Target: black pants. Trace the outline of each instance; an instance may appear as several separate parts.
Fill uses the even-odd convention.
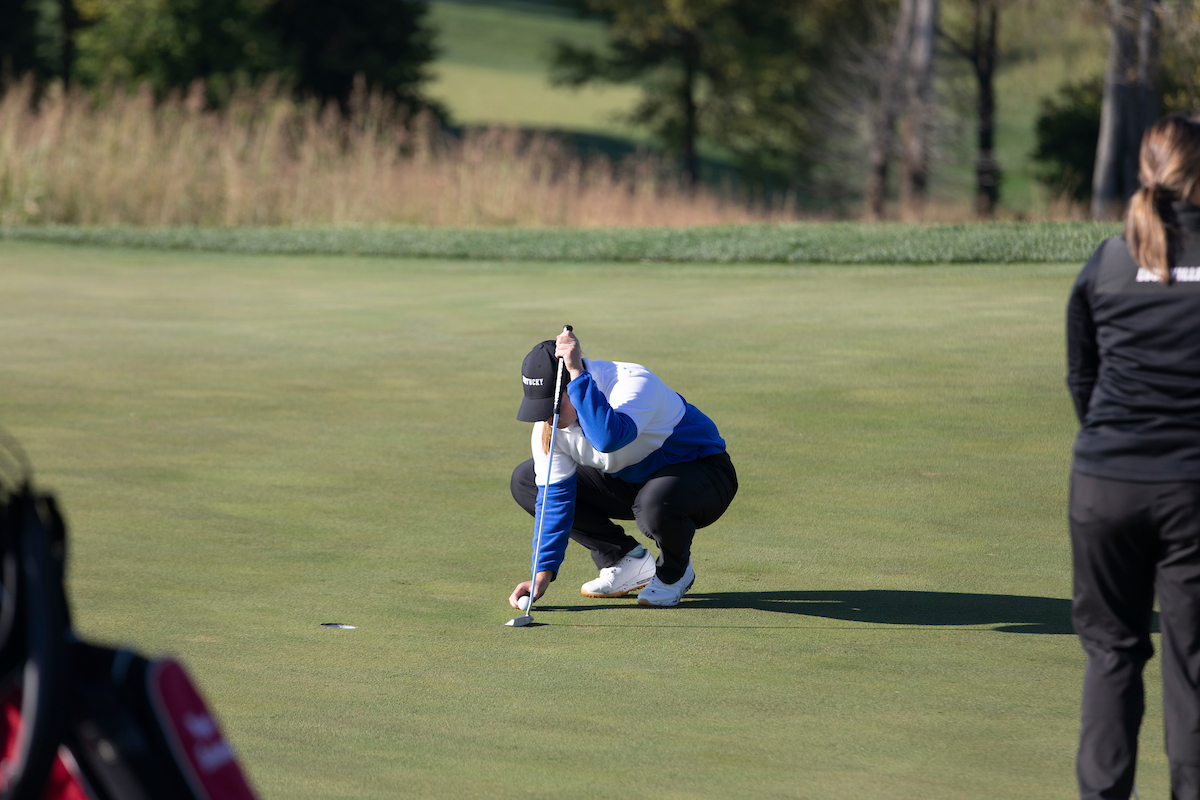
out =
[[[1073,623],[1087,656],[1083,689],[1080,746],[1077,761],[1077,777],[1082,800],[1129,799],[1136,765],[1138,733],[1144,710],[1143,667],[1152,654],[1151,631],[1153,601],[1158,596],[1162,637],[1162,672],[1165,731],[1173,800],[1200,800],[1200,483],[1138,483],[1100,479],[1075,472],[1071,482],[1070,523],[1074,570]]]
[[[690,561],[691,544],[696,530],[708,526],[720,518],[732,501],[738,488],[736,473],[728,454],[722,453],[697,460],[665,467],[643,483],[629,483],[591,467],[579,466],[577,470],[577,497],[571,538],[589,549],[597,568],[612,567],[639,544],[612,520],[635,520],[640,531],[658,545],[657,575],[664,583],[673,584],[682,577]],[[531,515],[535,514],[536,492],[533,459],[517,466],[512,475],[511,490],[515,501]]]

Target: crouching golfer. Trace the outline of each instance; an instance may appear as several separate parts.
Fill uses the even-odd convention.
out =
[[[1083,681],[1081,733],[1077,762],[1078,786],[1082,800],[1127,800],[1133,791],[1139,729],[1144,710],[1143,669],[1152,654],[1152,610],[1156,594],[1160,609],[1164,717],[1172,799],[1200,799],[1200,123],[1174,115],[1157,121],[1145,134],[1140,149],[1140,189],[1130,201],[1124,236],[1106,240],[1085,265],[1071,294],[1067,317],[1068,380],[1081,426],[1075,443],[1069,514],[1074,567],[1073,623],[1088,658]]]
[[[521,596],[542,597],[563,561],[569,537],[588,548],[601,574],[582,586],[582,594],[592,597],[619,597],[641,589],[637,602],[644,606],[675,606],[696,580],[690,557],[694,531],[718,520],[734,498],[738,486],[735,471],[714,422],[639,364],[583,359],[578,339],[566,330],[553,341],[539,343],[521,365],[524,396],[516,419],[532,423],[532,458],[515,468],[510,485],[515,501],[537,520],[545,503],[545,517],[534,586],[528,580],[518,584],[509,599],[515,609]],[[563,359],[567,369],[551,474],[547,476],[558,357]],[[660,548],[657,561],[613,519],[630,520]]]

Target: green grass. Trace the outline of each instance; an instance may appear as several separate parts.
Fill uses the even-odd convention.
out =
[[[334,798],[1071,798],[1082,654],[1066,627],[1070,579],[1065,524],[1066,484],[1074,422],[1063,384],[1062,311],[1077,265],[940,266],[632,265],[257,255],[82,247],[11,241],[0,243],[0,409],[38,467],[40,484],[57,490],[71,525],[70,590],[83,636],[182,656],[208,696],[265,798]],[[695,540],[696,589],[677,610],[581,598],[576,587],[595,573],[574,545],[534,629],[506,629],[506,596],[528,567],[531,521],[508,497],[509,470],[528,455],[528,428],[514,420],[519,358],[568,321],[593,357],[642,361],[718,422],[740,474],[741,492],[726,516]],[[1153,678],[1142,751],[1141,796],[1166,795],[1160,705]],[[351,632],[319,628],[328,620],[360,625]]]
[[[577,131],[646,139],[620,118],[631,111],[639,98],[636,86],[599,86],[576,90],[550,85],[548,67],[553,41],[562,40],[581,46],[602,47],[605,40],[602,24],[577,18],[572,14],[549,3],[501,2],[432,2],[429,21],[439,30],[438,40],[442,51],[434,67],[435,76],[428,93],[445,104],[455,122],[469,125],[498,124]]]
[[[1120,225],[1100,223],[1001,223],[954,225],[928,225],[837,223],[802,223],[675,228],[553,229],[486,228],[470,229],[406,227],[348,228],[162,228],[59,226],[0,226],[0,240],[251,253],[340,254],[485,260],[651,262],[898,264],[958,263],[1083,262],[1104,238],[1120,233]]]
[[[430,22],[439,30],[440,62],[480,66],[514,72],[545,74],[552,49],[552,41],[563,40],[580,46],[603,47],[606,41],[603,24],[595,21],[580,19],[572,11],[549,2],[526,2],[507,0],[484,0],[480,2],[448,0],[435,0],[430,6]]]
[[[630,87],[586,87],[576,90],[550,86],[545,75],[521,72],[513,73],[472,65],[449,63],[436,66],[437,78],[430,96],[441,101],[450,109],[454,122],[469,125],[498,125],[612,135],[635,142],[647,138],[619,120],[637,102],[638,90]]]

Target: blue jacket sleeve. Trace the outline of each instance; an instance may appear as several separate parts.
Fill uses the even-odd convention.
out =
[[[548,570],[556,574],[564,558],[569,539],[569,533],[573,525],[577,484],[576,475],[572,474],[567,480],[543,487],[539,485],[535,507],[533,548],[535,561],[533,565],[535,573]],[[538,522],[542,520],[542,527],[540,547],[538,541]]]
[[[608,453],[621,449],[635,440],[638,434],[636,424],[629,416],[613,409],[606,398],[589,373],[585,372],[568,383],[567,392],[577,413],[580,426],[589,444],[599,452]]]

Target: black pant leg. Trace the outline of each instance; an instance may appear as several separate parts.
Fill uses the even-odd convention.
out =
[[[1132,791],[1137,751],[1137,738],[1144,710],[1143,667],[1154,651],[1150,639],[1157,540],[1151,520],[1149,485],[1106,480],[1073,472],[1071,484],[1070,523],[1074,572],[1073,623],[1087,656],[1083,689],[1080,744],[1077,760],[1077,777],[1082,800],[1127,800]]]
[[[1167,754],[1171,773],[1171,800],[1200,800],[1200,484],[1196,483],[1162,484],[1156,511],[1160,542],[1156,581],[1162,636],[1162,668],[1164,716]]]
[[[696,529],[708,526],[721,517],[732,501],[738,488],[735,470],[727,454],[723,453],[699,460],[667,466],[650,478],[638,491],[633,510],[639,529],[658,544],[660,553],[657,563],[657,577],[665,583],[673,584],[683,576],[690,561],[690,550]]]
[[[576,473],[577,481],[576,506],[571,539],[588,548],[597,567],[601,569],[614,565],[639,545],[637,540],[625,533],[622,527],[614,523],[613,519],[634,520],[632,506],[637,488],[590,467],[579,466]],[[531,515],[535,515],[537,490],[533,458],[517,466],[512,475],[511,490],[515,501]]]

